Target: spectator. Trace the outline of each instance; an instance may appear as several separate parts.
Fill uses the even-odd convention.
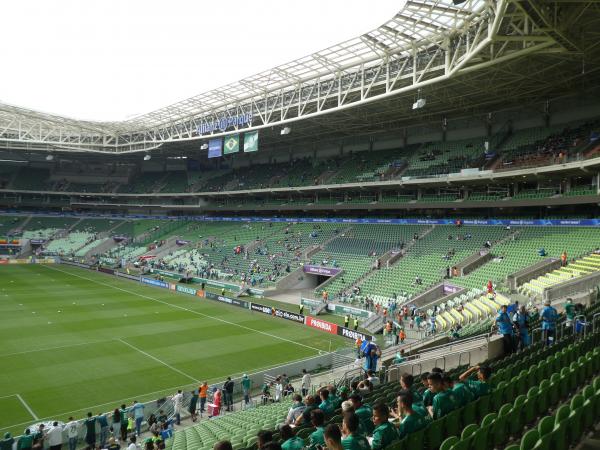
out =
[[[183,399],[183,395],[182,390],[178,390],[176,394],[171,398],[172,403],[173,401],[174,412],[176,423],[176,425],[180,425]]]
[[[128,444],[127,450],[138,450],[138,446],[136,442],[136,437],[133,433],[130,437],[129,446]]]
[[[368,450],[370,446],[367,439],[359,432],[360,422],[359,418],[353,411],[344,415],[342,426],[342,435],[343,437],[341,441],[342,447],[346,450]]]
[[[233,401],[234,383],[231,378],[232,377],[227,377],[226,381],[223,386],[224,399],[226,410],[227,411],[232,411],[233,409]]]
[[[87,412],[87,418],[84,423],[86,431],[85,440],[87,446],[91,448],[95,448],[96,438],[96,417],[93,417],[92,412]]]
[[[443,380],[445,389],[449,391],[453,394],[455,402],[455,407],[459,408],[471,402],[474,398],[472,392],[462,383],[455,383],[451,376],[447,374],[443,374]]]
[[[213,450],[233,450],[231,442],[226,440],[222,440],[215,443],[213,447]]]
[[[319,397],[320,395],[321,402],[318,407],[324,414],[328,415],[334,412],[334,407],[330,399],[329,398],[329,394],[330,394],[327,388],[322,388],[319,392]]]
[[[193,423],[197,420],[197,405],[199,396],[198,391],[194,390],[192,391],[191,392],[191,398],[190,403],[188,409]]]
[[[24,435],[22,435],[19,439],[17,447],[17,450],[31,450],[33,446],[33,434],[32,436],[30,430],[28,427],[25,431]],[[70,450],[74,450],[72,449],[70,448]]]
[[[109,425],[108,420],[106,414],[100,414],[97,418],[98,424],[100,428],[100,433],[99,437],[100,441],[100,448],[102,449],[106,448],[107,441],[109,432]]]
[[[401,374],[400,383],[402,389],[409,391],[412,395],[412,403],[422,403],[422,397],[414,385],[414,375],[405,372]]]
[[[367,373],[367,380],[374,386],[375,386],[381,383],[379,379],[376,375],[374,371],[375,370],[369,370]]]
[[[362,403],[362,397],[358,394],[354,394],[349,397],[355,409],[355,413],[358,417],[361,425],[367,434],[372,434],[374,427],[372,420],[373,411],[370,406]]]
[[[273,438],[272,432],[267,430],[260,430],[257,434],[257,445],[258,449],[263,449],[266,444],[270,442],[272,442]]]
[[[135,422],[135,427],[136,435],[139,437],[141,434],[141,425],[144,418],[144,405],[135,401],[134,400],[131,410],[133,411]]]
[[[374,343],[369,343],[363,351],[365,363],[364,361],[364,370],[368,372],[369,370],[376,372],[377,370],[377,365],[378,361],[382,354],[380,349]]]
[[[244,401],[245,405],[248,405],[250,401],[251,384],[251,380],[249,378],[247,374],[243,374],[242,380],[241,383],[243,394]]]
[[[304,446],[304,442],[302,438],[295,436],[294,430],[288,425],[284,425],[280,430],[280,435],[282,443],[281,446],[282,450],[302,450]]]
[[[115,438],[111,436],[108,440],[108,443],[107,450],[120,450],[120,445],[116,442]]]
[[[113,436],[115,437],[119,436],[121,424],[120,410],[117,407],[113,412],[111,424]],[[77,435],[75,432],[75,437],[76,439]],[[73,418],[68,419],[71,421],[72,419]],[[75,449],[71,449],[69,450],[73,450]]]
[[[122,404],[120,410],[119,409],[120,425],[120,429],[121,441],[125,442],[127,437],[128,420],[127,415],[127,409],[125,404]]]
[[[306,406],[300,417],[298,417],[295,423],[296,426],[304,425],[305,424],[309,424],[311,420],[311,412],[317,408],[315,397],[311,395],[307,395],[304,400],[304,403]]]
[[[430,388],[434,395],[432,403],[432,406],[428,407],[428,410],[431,416],[434,420],[438,419],[446,415],[456,408],[454,395],[449,391],[445,387],[442,375],[438,373],[431,373],[428,377]]]
[[[13,445],[15,441],[10,432],[6,432],[2,441],[0,441],[0,450],[12,450]]]
[[[424,428],[427,424],[425,417],[417,413],[413,408],[413,397],[410,391],[401,391],[398,397],[398,415],[401,420],[398,431],[399,439],[402,439],[409,434]]]
[[[325,446],[324,433],[324,429],[325,415],[322,410],[316,409],[311,412],[311,424],[315,427],[315,431],[309,435],[309,443],[308,447],[311,449],[315,449],[318,445]]]
[[[373,437],[371,445],[372,450],[382,450],[395,441],[398,440],[398,433],[395,427],[388,421],[389,417],[389,409],[387,405],[383,403],[377,403],[373,408],[373,423],[375,427],[373,431]]]
[[[518,333],[518,341],[520,350],[525,349],[529,344],[529,315],[525,306],[523,304],[519,310],[515,312],[512,318],[514,326]]]
[[[514,350],[513,324],[507,312],[507,305],[502,305],[501,309],[496,318],[495,322],[499,332],[502,336],[503,340],[503,344],[504,354],[507,355],[511,354]]]
[[[341,442],[341,432],[337,424],[329,424],[324,431],[324,439],[328,450],[344,450]]]
[[[545,306],[541,313],[543,338],[546,346],[550,346],[554,341],[555,337],[556,323],[558,319],[558,314],[555,308],[551,306],[550,300],[546,300],[544,303]]]
[[[47,432],[46,436],[48,440],[49,450],[60,450],[63,444],[62,440],[62,436],[63,428],[59,425],[57,421],[54,421],[51,428]]]
[[[306,396],[308,393],[310,389],[311,385],[311,379],[310,375],[305,368],[302,371],[303,375],[301,383],[302,396]]]
[[[492,373],[491,368],[486,366],[481,367],[479,366],[475,366],[470,368],[465,372],[459,376],[459,380],[465,384],[469,388],[476,398],[489,394],[491,391],[491,387],[488,383]],[[478,381],[470,380],[471,375],[476,372],[477,372]]]
[[[200,412],[201,414],[205,412],[205,407],[207,399],[208,389],[208,384],[206,381],[200,386],[199,390],[200,408]]]
[[[303,412],[306,408],[306,405],[302,401],[302,397],[298,394],[293,395],[293,403],[288,412],[285,423],[287,425],[295,424],[299,417],[301,417]]]

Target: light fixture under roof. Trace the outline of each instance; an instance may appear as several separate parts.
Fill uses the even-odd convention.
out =
[[[145,161],[149,161],[151,159],[151,155],[147,154],[146,154],[143,159]]]

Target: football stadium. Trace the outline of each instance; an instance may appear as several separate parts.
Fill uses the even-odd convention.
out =
[[[344,42],[324,42],[308,55],[259,72],[170,105],[118,121],[93,121],[0,101],[0,450],[122,449],[135,450],[437,450],[600,449],[600,327],[600,211],[600,2],[571,0],[401,0],[392,18]]]

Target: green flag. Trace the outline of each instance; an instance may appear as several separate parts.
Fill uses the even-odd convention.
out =
[[[224,145],[224,154],[230,154],[239,152],[239,135],[233,135],[225,138]]]
[[[258,131],[254,131],[256,132],[249,132],[244,134],[244,152],[254,152],[258,151]]]

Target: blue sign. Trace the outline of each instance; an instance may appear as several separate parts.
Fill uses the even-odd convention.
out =
[[[218,138],[220,139],[213,139],[209,141],[208,148],[208,158],[214,158],[221,157],[222,155],[222,139]]]
[[[217,120],[210,122],[205,122],[201,123],[197,130],[198,134],[202,135],[206,133],[211,133],[215,131],[219,131],[223,132],[231,127],[238,127],[244,125],[250,124],[252,121],[252,112],[235,116],[223,117]]]
[[[164,281],[158,280],[152,278],[142,277],[141,280],[142,283],[146,284],[163,288],[169,288],[169,283]]]

